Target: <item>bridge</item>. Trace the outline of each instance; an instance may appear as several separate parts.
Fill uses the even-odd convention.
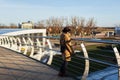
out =
[[[59,37],[46,36],[46,30],[44,29],[1,29],[0,32],[0,58],[0,79],[3,80],[43,80],[41,79],[48,80],[48,79],[55,80],[72,80],[76,79],[83,80],[110,80],[110,78],[114,78],[111,80],[120,80],[120,62],[119,49],[118,45],[120,45],[120,41],[116,40],[104,40],[98,39],[78,38],[72,38],[73,42],[75,42],[80,43],[76,45],[80,48],[79,50],[75,50],[75,54],[72,58],[72,61],[69,66],[69,77],[62,77],[62,78],[57,76],[61,60],[60,56],[61,54],[59,50],[59,45],[55,47],[56,40],[58,45],[58,43]],[[91,49],[94,46],[91,44],[102,45],[100,44],[105,44],[110,45],[112,49],[113,50],[101,47],[103,48],[99,51],[103,51],[105,54],[96,54],[86,49],[88,49],[86,45],[92,45]],[[101,50],[103,49],[108,49],[106,50]]]

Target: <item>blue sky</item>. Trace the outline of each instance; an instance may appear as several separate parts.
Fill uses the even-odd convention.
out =
[[[23,22],[32,21],[36,23],[41,20],[45,20],[53,16],[56,17],[69,17],[73,16],[84,17],[87,21],[90,18],[94,18],[95,21],[98,26],[109,26],[107,27],[118,25],[120,24],[120,0],[0,0],[0,24],[4,24],[9,25],[7,24],[13,23],[17,24]]]

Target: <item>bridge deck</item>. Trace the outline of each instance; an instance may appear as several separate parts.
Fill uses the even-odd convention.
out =
[[[6,49],[0,47],[0,80],[73,80],[72,78],[66,77],[62,78],[64,77],[58,77],[57,74],[58,72],[55,70],[51,68],[50,67],[43,64],[27,57],[17,53],[10,50]]]

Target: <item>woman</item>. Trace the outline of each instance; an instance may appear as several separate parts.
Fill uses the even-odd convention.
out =
[[[60,47],[61,50],[63,61],[62,65],[60,69],[60,71],[58,75],[62,77],[66,75],[66,69],[69,61],[71,61],[71,55],[73,52],[73,50],[71,44],[70,30],[71,31],[69,28],[70,27],[65,27],[62,31],[62,33],[60,37],[60,45],[61,49]]]

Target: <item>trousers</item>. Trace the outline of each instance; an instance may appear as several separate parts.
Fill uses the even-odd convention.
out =
[[[68,64],[69,61],[64,60],[60,68],[60,73],[64,75],[66,74],[66,71]]]

